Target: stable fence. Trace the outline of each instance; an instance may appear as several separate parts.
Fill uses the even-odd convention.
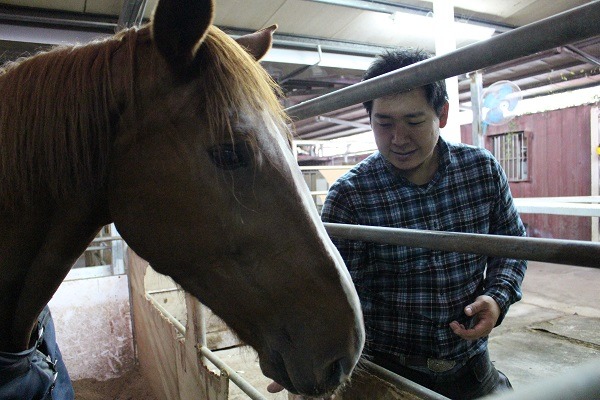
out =
[[[534,53],[565,45],[600,34],[600,1],[595,1],[578,8],[497,36],[484,42],[474,44],[445,55],[433,58],[300,104],[286,110],[295,121],[312,117],[400,91],[422,86],[432,81],[444,79],[477,70]],[[187,327],[172,317],[167,310],[148,293],[143,282],[146,264],[140,259],[133,262],[139,264],[132,276],[134,318],[140,332],[137,338],[142,365],[156,376],[166,377],[162,383],[165,389],[181,395],[183,388],[202,387],[198,393],[205,393],[207,398],[217,398],[227,392],[228,377],[253,399],[264,399],[237,374],[210,351],[206,345],[204,314],[200,305],[186,298],[188,316]],[[357,226],[326,224],[327,231],[332,236],[441,250],[481,254],[500,257],[516,258],[600,268],[600,244],[589,242],[482,235]],[[600,398],[600,363],[579,367],[570,375],[544,383],[542,387],[493,398],[504,399],[558,399],[567,396],[571,399]],[[370,371],[389,384],[422,399],[442,399],[445,398],[375,365],[366,365]],[[165,344],[157,343],[153,335],[164,330],[163,336],[172,338],[178,342],[162,352]],[[204,357],[209,359],[220,369],[220,376],[211,376],[203,366]],[[176,371],[157,371],[160,365],[175,365]],[[150,307],[165,317],[156,318],[150,315]],[[142,338],[144,331],[153,333]],[[168,387],[175,383],[180,387]]]
[[[422,86],[434,81],[444,79],[478,70],[518,58],[600,35],[600,0],[493,37],[485,41],[466,46],[450,53],[432,58],[296,105],[285,109],[289,116],[296,121],[316,116],[384,96]],[[589,267],[600,268],[600,244],[581,241],[531,238],[522,238],[414,230],[357,226],[341,226],[337,224],[325,224],[330,235],[351,239],[366,240],[438,250],[471,253]]]
[[[295,121],[317,116],[387,95],[416,88],[432,82],[468,73],[525,56],[600,35],[600,1],[593,1],[586,5],[496,36],[483,42],[473,44],[444,55],[435,57],[305,102],[285,109],[289,116]],[[523,259],[596,268],[600,268],[600,243],[569,240],[544,239],[429,231],[334,224],[324,224],[330,236],[439,250],[480,254],[492,256]],[[523,392],[497,397],[501,399],[563,399],[567,394],[570,399],[600,398],[600,361],[581,367],[568,375]],[[586,211],[593,216],[600,212],[597,204]],[[390,381],[398,382],[393,374],[388,376]]]

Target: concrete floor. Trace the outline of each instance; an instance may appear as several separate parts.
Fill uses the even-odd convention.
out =
[[[566,373],[575,366],[594,359],[600,359],[600,269],[586,268],[535,262],[530,261],[523,285],[523,299],[511,307],[502,325],[494,330],[490,338],[490,353],[496,367],[508,376],[516,391],[533,383]]]

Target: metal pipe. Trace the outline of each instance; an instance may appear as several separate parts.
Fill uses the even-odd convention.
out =
[[[590,3],[499,35],[484,41],[463,47],[450,53],[444,54],[342,89],[288,108],[285,111],[296,121],[322,114],[387,95],[415,88],[433,82],[484,68],[541,51],[565,45],[600,34],[600,1],[595,1]]]
[[[317,121],[323,122],[327,122],[339,125],[359,128],[367,130],[371,130],[371,125],[354,121],[349,121],[337,118],[321,116],[317,116]]]
[[[448,400],[448,398],[418,384],[392,372],[365,359],[361,360],[361,364],[365,366],[367,370],[375,376],[405,392],[407,392],[416,396],[422,400]]]
[[[261,400],[266,400],[266,398],[252,386],[246,381],[234,370],[226,364],[217,356],[209,349],[205,346],[198,345],[197,347],[204,357],[205,357],[210,361],[218,368],[223,371],[228,375],[230,380],[234,382],[238,387],[252,399]]]
[[[318,44],[317,47],[318,60],[313,64],[311,65],[307,65],[299,68],[293,71],[284,77],[280,80],[278,82],[279,85],[282,85],[289,80],[294,77],[311,68],[319,65],[322,61],[322,52],[321,45]]]
[[[123,240],[124,239],[120,236],[110,236],[106,237],[102,237],[96,238],[92,240],[92,243],[104,242],[113,241]]]
[[[595,243],[582,241],[521,237],[496,235],[423,230],[328,223],[324,223],[327,232],[332,236],[348,239],[415,247],[444,251],[478,254],[497,257],[538,261],[596,268],[600,268],[600,243]]]
[[[597,65],[595,66],[600,66],[600,59],[591,55],[576,47],[571,45],[568,45],[558,49],[559,51],[563,51],[568,53],[572,55],[576,58],[588,63],[588,62]]]
[[[470,87],[473,118],[472,125],[472,142],[474,146],[481,147],[485,147],[483,140],[482,108],[483,77],[481,71],[476,71],[470,74]]]
[[[172,323],[177,330],[181,335],[185,336],[186,330],[185,326],[168,312],[153,296],[146,294],[145,298],[149,300],[163,315],[168,321]]]

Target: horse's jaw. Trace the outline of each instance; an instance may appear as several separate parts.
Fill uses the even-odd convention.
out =
[[[247,278],[247,269],[261,269],[258,262],[242,263],[235,261],[236,256],[232,254],[223,259],[196,267],[195,271],[210,270],[210,275],[191,280],[189,274],[173,277],[184,289],[196,297],[224,320],[243,342],[253,348],[258,354],[260,367],[264,375],[272,379],[292,393],[313,397],[326,397],[347,382],[361,354],[364,343],[364,331],[361,311],[348,308],[348,303],[334,298],[348,294],[329,290],[329,284],[322,286],[314,281],[306,286],[295,285],[297,276],[291,271],[286,271],[292,278],[288,280],[271,269],[267,283],[247,282],[243,285],[238,280]],[[287,287],[285,297],[275,297],[273,293],[268,293],[268,287]],[[324,305],[313,303],[312,299],[321,299],[325,297],[324,291],[329,291],[331,303]],[[346,284],[345,276],[341,274],[337,279]],[[219,297],[229,299],[225,302],[215,300]],[[352,285],[347,293],[355,293]],[[327,308],[330,312],[324,313],[323,308]],[[304,294],[308,299],[300,299]],[[271,260],[275,257],[265,257]]]

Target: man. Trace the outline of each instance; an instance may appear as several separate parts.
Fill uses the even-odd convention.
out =
[[[469,399],[512,388],[508,379],[491,364],[487,349],[487,337],[494,327],[500,324],[510,305],[521,298],[520,286],[526,269],[525,261],[347,240],[333,238],[350,271],[362,303],[367,334],[365,354],[371,361],[450,398]],[[378,151],[353,168],[332,185],[323,207],[322,218],[325,222],[488,234],[524,236],[525,230],[514,206],[506,176],[493,156],[486,150],[465,145],[448,143],[440,137],[439,130],[446,125],[449,105],[444,80],[419,88],[375,99],[364,104],[369,115]],[[404,49],[386,53],[375,60],[363,76],[366,80],[429,58],[424,51]]]

